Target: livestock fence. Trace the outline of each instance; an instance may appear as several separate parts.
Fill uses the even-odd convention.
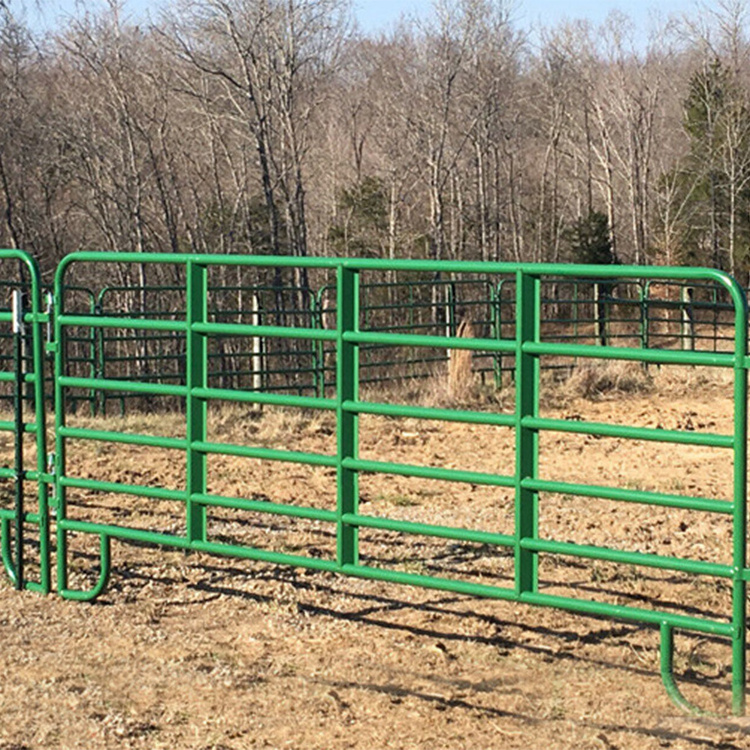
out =
[[[572,343],[718,351],[732,346],[733,337],[733,307],[724,289],[716,283],[705,282],[555,278],[542,282],[541,328],[551,340]],[[488,274],[467,278],[437,270],[433,277],[373,282],[360,286],[360,308],[364,324],[372,331],[455,336],[464,321],[478,337],[500,339],[511,334],[515,321],[515,282],[513,278],[494,279]],[[232,341],[213,339],[207,356],[209,371],[224,387],[287,392],[323,397],[335,388],[334,345],[324,340],[304,341],[248,337]],[[93,377],[166,384],[185,384],[186,338],[182,331],[137,331],[92,327],[68,338],[68,364]],[[335,284],[325,283],[316,289],[288,284],[222,283],[209,289],[216,321],[259,325],[285,322],[325,330],[335,317]],[[142,317],[156,320],[186,309],[184,285],[134,284],[105,285],[95,292],[83,285],[65,287],[77,310],[108,317]],[[395,353],[391,347],[374,344],[360,346],[360,383],[375,385],[401,379],[429,378],[447,364],[449,351],[405,347]],[[150,400],[142,394],[91,389],[68,399],[70,409],[86,404],[91,414],[106,414],[112,401],[124,415],[130,403],[140,408]],[[473,358],[472,367],[484,383],[498,389],[515,377],[514,355],[495,350]],[[12,332],[0,332],[0,367],[12,366]],[[569,372],[578,362],[576,357],[544,361],[542,368]],[[45,396],[53,404],[54,395],[52,359],[47,357]],[[41,285],[42,306],[51,313],[52,286]],[[0,298],[5,291],[7,313],[14,282],[0,279]],[[32,362],[29,336],[20,343],[27,367]],[[35,392],[28,383],[23,398],[31,404]],[[0,403],[12,401],[12,393],[0,390]]]
[[[8,308],[0,314],[5,341],[12,342],[0,378],[12,397],[12,418],[0,423],[0,433],[13,435],[13,462],[0,470],[7,501],[0,511],[2,562],[15,586],[78,600],[92,600],[105,590],[111,569],[110,540],[125,540],[547,607],[654,626],[660,631],[661,676],[671,699],[693,710],[676,685],[673,669],[674,630],[719,637],[731,642],[732,706],[736,715],[744,713],[746,677],[746,582],[750,576],[746,556],[747,430],[747,301],[743,290],[730,276],[712,269],[621,266],[597,267],[576,265],[167,254],[73,253],[62,260],[47,298],[35,261],[20,250],[0,251]],[[733,429],[727,434],[544,417],[540,415],[540,375],[544,364],[577,359],[621,360],[656,365],[700,366],[732,373]],[[540,434],[572,434],[720,449],[732,455],[731,497],[721,499],[555,480],[540,472]],[[628,549],[575,543],[540,535],[539,509],[552,493],[705,514],[730,520],[729,565],[704,556],[682,557],[639,552],[623,530],[621,540]],[[363,387],[363,365],[369,346],[383,362],[396,362],[403,351],[443,352],[469,350],[477,359],[499,357],[513,362],[513,410],[487,410],[394,403]],[[539,565],[544,556],[603,561],[726,582],[732,593],[728,611],[684,614],[672,608],[611,603],[594,598],[550,594],[540,587]],[[564,326],[544,326],[545,290],[553,285],[574,290],[554,304],[601,303],[603,286],[611,290],[693,289],[689,296],[659,303],[666,310],[709,304],[724,338],[710,337],[708,351],[695,334],[686,348],[664,344],[684,331],[660,331],[663,341],[618,331],[619,319],[610,319],[607,342],[583,343]],[[366,415],[486,426],[513,431],[515,450],[503,471],[482,472],[442,465],[417,465],[361,457],[360,419]],[[360,478],[373,475],[389,475],[494,488],[508,493],[512,521],[509,533],[378,516],[360,506]],[[360,532],[370,529],[479,545],[485,550],[503,550],[512,564],[512,574],[499,582],[468,580],[372,564],[360,550]],[[208,439],[209,406],[218,404],[264,405],[329,413],[335,421],[335,447],[329,454]],[[478,326],[473,337],[459,336],[444,320],[420,330],[385,327],[377,305],[363,306],[363,297],[409,284],[431,312],[447,286],[419,282],[453,274],[467,286],[490,288],[504,314],[494,328]],[[336,488],[331,507],[219,494],[212,489],[211,458],[229,456],[325,468]],[[305,554],[230,542],[212,532],[211,514],[221,509],[260,514],[265,518],[310,520],[327,526],[336,539],[330,556],[314,549]],[[72,402],[103,393],[158,399],[179,407],[185,433],[179,437],[136,433],[118,429],[116,420],[85,426],[71,424]],[[68,458],[70,445],[111,446],[108,462],[116,462],[118,449],[136,445],[166,451],[184,461],[181,488],[170,488],[154,480],[110,481],[80,472]],[[222,351],[284,351],[278,370],[289,368],[293,349],[273,349],[280,341],[300,344],[300,370],[307,371],[316,356],[325,359],[325,389],[290,389],[284,380],[259,383],[251,378],[225,381],[232,373],[213,365]],[[159,307],[149,307],[145,285],[138,306],[112,311],[85,290],[90,278],[110,278],[113,268],[171,269],[178,282],[158,292]],[[97,519],[94,512],[71,512],[87,492],[119,497],[123,508],[132,497],[174,504],[181,521],[166,532]],[[164,344],[163,336],[182,341],[181,369],[171,379],[142,377],[136,371],[97,371],[81,351],[137,344],[142,365]],[[295,306],[270,321],[258,318],[259,305],[235,308],[237,291],[219,284],[230,272],[286,277]],[[70,585],[72,559],[70,536],[98,539],[100,564],[97,578],[89,589]],[[300,270],[327,278],[318,296],[327,300],[324,324],[307,308]],[[642,299],[621,290],[623,306],[642,322]],[[54,411],[45,395],[45,358],[53,360]],[[124,285],[105,294],[122,299],[131,291]],[[256,285],[278,299],[279,285]],[[572,297],[588,286],[589,297]]]

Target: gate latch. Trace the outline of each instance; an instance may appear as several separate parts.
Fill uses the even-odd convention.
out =
[[[23,318],[24,312],[23,307],[23,292],[17,288],[12,294],[12,331],[14,335],[24,335],[24,323]]]
[[[55,485],[54,479],[56,471],[55,472],[56,457],[55,453],[51,452],[47,454],[46,466],[47,474],[50,478],[49,485],[49,497],[52,508],[51,509],[54,516],[57,504],[56,500]]]

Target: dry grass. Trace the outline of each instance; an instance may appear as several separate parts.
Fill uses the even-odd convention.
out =
[[[730,368],[717,368],[681,366],[662,367],[651,369],[655,392],[664,395],[676,395],[684,397],[697,395],[731,397],[734,374]]]
[[[472,370],[472,361],[473,351],[464,349],[455,349],[450,351],[448,382],[450,395],[457,399],[463,399],[471,392],[474,382],[474,374]],[[470,318],[465,318],[458,327],[457,338],[475,338],[474,325]]]
[[[563,395],[581,397],[588,399],[597,399],[606,394],[644,394],[651,393],[654,388],[653,378],[649,374],[639,363],[612,361],[579,364],[568,379],[560,385]]]
[[[653,630],[500,601],[478,600],[433,591],[116,542],[112,583],[101,602],[92,606],[17,593],[0,582],[3,689],[0,693],[0,747],[114,749],[290,748],[312,750],[383,748],[529,748],[650,750],[711,747],[739,750],[750,747],[750,732],[743,722],[688,720],[670,705],[659,683],[657,637]],[[583,388],[580,374],[556,384],[546,372],[542,389],[576,405],[555,410],[543,404],[550,417],[644,426],[731,433],[731,372],[655,367],[642,374],[636,364],[633,384],[626,370],[588,373],[596,387]],[[541,442],[540,474],[563,481],[725,498],[731,491],[731,457],[709,449],[546,433]],[[630,504],[613,504],[550,494],[540,502],[540,526],[545,537],[727,563],[732,541],[725,519]],[[515,434],[502,427],[362,417],[360,442],[364,458],[499,473],[511,472]],[[513,528],[513,503],[505,489],[361,472],[363,514],[505,533]],[[550,593],[646,606],[698,608],[724,614],[730,606],[724,581],[682,579],[670,574],[547,556],[541,566],[543,584]],[[365,559],[403,571],[503,582],[512,560],[491,549],[434,538],[360,530]],[[260,416],[244,405],[212,403],[208,416],[210,440],[326,454],[335,440],[334,413],[271,407]],[[211,493],[331,509],[335,506],[335,478],[329,470],[227,457],[210,464]],[[304,524],[266,515],[211,511],[211,537],[271,550],[333,558],[336,539],[324,524]],[[183,481],[185,465],[152,449],[80,442],[68,451],[69,475],[171,487]],[[703,707],[727,711],[728,645],[680,633],[676,665],[686,693]],[[180,505],[70,490],[68,500],[78,517],[134,527],[184,531],[184,510]],[[444,371],[435,377],[362,392],[363,400],[459,407]],[[75,420],[94,429],[184,435],[184,414],[176,412]],[[497,391],[473,383],[460,406],[510,412],[515,404],[513,386]],[[74,585],[89,585],[97,571],[96,539],[73,537]]]

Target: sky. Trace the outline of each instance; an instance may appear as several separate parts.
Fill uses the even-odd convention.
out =
[[[647,40],[649,29],[658,18],[666,20],[670,17],[688,13],[695,14],[699,0],[515,0],[510,5],[512,18],[516,27],[529,31],[534,39],[534,32],[542,26],[554,26],[565,20],[587,19],[595,26],[603,23],[611,11],[620,11],[633,20],[635,39],[642,45]],[[363,29],[375,33],[393,26],[403,14],[420,16],[429,14],[433,0],[354,0],[357,17]]]
[[[662,17],[696,11],[696,0],[514,0],[512,15],[517,27],[532,30],[542,25],[555,25],[562,20],[584,18],[596,25],[604,21],[609,12],[618,10],[633,18],[638,38],[646,39],[650,19],[656,7]],[[430,11],[432,0],[353,0],[356,16],[363,30],[370,33],[386,31],[394,25],[403,14],[426,16]],[[27,6],[27,18],[35,28],[50,28],[61,15],[75,13],[76,0],[15,0],[10,6]],[[128,5],[135,15],[144,15],[157,4],[148,0],[129,0]]]
[[[632,17],[637,25],[644,28],[648,25],[649,18],[654,8],[658,8],[660,13],[666,15],[683,13],[695,9],[695,3],[687,0],[606,0],[531,0],[517,0],[510,7],[514,9],[512,15],[522,27],[527,28],[541,24],[554,25],[565,19],[587,18],[594,24],[601,23],[612,10],[618,10]],[[379,30],[384,29],[391,25],[405,12],[419,15],[429,13],[432,0],[354,0],[360,22],[365,29]]]

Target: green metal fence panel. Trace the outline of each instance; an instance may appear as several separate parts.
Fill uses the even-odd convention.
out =
[[[0,310],[0,322],[5,340],[12,343],[12,356],[3,360],[0,382],[11,384],[12,420],[0,422],[0,431],[12,432],[14,439],[13,467],[0,469],[0,482],[12,484],[13,506],[0,508],[0,544],[3,565],[16,588],[48,593],[50,589],[50,544],[49,491],[51,476],[47,471],[45,408],[45,341],[44,334],[48,316],[43,313],[39,270],[35,262],[21,250],[0,250],[0,266],[4,290],[11,298],[10,309]],[[31,540],[27,539],[30,527],[36,529],[36,580],[30,580],[26,558]],[[24,437],[27,433],[33,435],[37,454],[35,468],[28,468],[24,448]],[[30,511],[27,506],[29,485],[36,488],[36,508]]]
[[[462,322],[469,324],[472,333],[486,334],[495,327],[494,285],[486,278],[452,278],[437,274],[431,279],[412,278],[364,283],[360,285],[360,305],[363,331],[402,333],[421,335],[456,335]],[[360,384],[372,386],[393,382],[394,376],[406,380],[430,378],[449,361],[448,350],[426,351],[417,347],[405,347],[403,351],[394,352],[393,348],[377,343],[360,345]],[[334,388],[336,384],[335,346],[320,344],[317,359],[320,370],[318,395],[322,396],[327,388]],[[325,316],[335,316],[337,309],[335,285],[320,287],[314,298],[321,329]],[[498,369],[493,355],[475,361],[472,368],[484,379]]]
[[[221,386],[306,393],[318,391],[319,370],[315,345],[311,342],[243,337],[239,339],[211,338],[208,353],[208,377],[212,384]],[[113,328],[98,331],[98,367],[102,377],[160,383],[184,383],[186,372],[186,338],[184,333],[160,330],[132,333]],[[317,313],[309,289],[290,285],[279,287],[262,284],[216,284],[209,280],[212,305],[208,315],[215,321],[258,325],[296,318],[308,325]],[[106,317],[140,317],[156,319],[168,317],[186,309],[184,286],[149,286],[106,286],[97,295],[97,313]],[[144,396],[123,391],[100,393],[101,409],[106,410],[109,400],[119,401],[121,414],[126,410],[126,402],[143,402]]]
[[[627,347],[638,342],[641,348],[675,348],[718,351],[732,347],[732,305],[725,290],[715,284],[678,281],[626,280],[545,278],[542,283],[540,316],[543,336],[555,342]],[[465,274],[436,272],[434,278],[412,278],[364,283],[361,289],[362,329],[421,334],[457,330],[461,321],[470,321],[473,335],[503,338],[515,322],[515,279],[464,278]],[[262,337],[210,338],[208,356],[211,385],[322,396],[336,388],[335,345],[317,341]],[[132,332],[103,326],[79,337],[70,332],[67,343],[77,351],[67,359],[70,374],[96,373],[96,377],[164,384],[184,384],[186,364],[184,332],[163,330]],[[209,313],[214,321],[275,324],[294,316],[298,324],[323,329],[336,312],[335,285],[320,286],[317,291],[292,285],[226,284],[219,286],[209,280],[209,290],[216,298]],[[77,307],[108,318],[139,317],[162,319],[185,309],[184,286],[105,286],[96,297],[86,288],[66,288],[80,297]],[[360,384],[376,386],[397,377],[404,380],[429,378],[448,364],[448,352],[410,347],[397,351],[375,343],[361,346]],[[92,393],[80,393],[68,400],[73,409],[81,402],[90,402],[92,413],[104,412],[114,399],[123,415],[130,404],[137,409],[149,405],[151,397],[141,392],[100,390],[94,403]],[[489,352],[473,359],[473,370],[497,388],[515,376],[515,356]],[[578,357],[544,358],[542,369],[569,371],[578,364]],[[0,362],[13,360],[0,332]],[[52,398],[52,376],[48,371],[48,398]]]
[[[104,589],[110,570],[110,539],[125,539],[500,599],[644,623],[660,628],[663,680],[672,698],[685,705],[671,674],[674,629],[722,636],[732,641],[732,708],[739,715],[745,706],[746,581],[750,576],[746,558],[747,405],[747,304],[743,290],[726,274],[706,269],[521,264],[234,256],[79,253],[64,258],[56,273],[55,362],[55,471],[53,479],[57,508],[57,587],[62,596],[78,599],[94,598]],[[542,358],[620,358],[643,363],[705,365],[734,371],[734,427],[732,436],[683,432],[540,418],[539,391]],[[548,278],[601,284],[687,281],[717,287],[733,307],[733,338],[731,351],[701,351],[634,346],[547,340],[543,335],[543,285]],[[733,499],[729,501],[547,480],[539,472],[539,435],[546,430],[720,447],[733,453]],[[539,494],[549,492],[723,514],[733,520],[732,565],[569,543],[539,536]],[[389,404],[361,399],[361,352],[366,346],[485,351],[513,359],[517,395],[512,415]],[[366,329],[362,303],[363,275],[383,272],[478,275],[502,279],[514,295],[512,318],[497,314],[482,336],[462,338],[453,329],[423,333]],[[539,558],[544,555],[560,555],[630,564],[726,579],[732,585],[732,610],[728,616],[704,617],[548,594],[539,589]],[[512,473],[499,474],[362,459],[359,454],[359,419],[362,413],[508,426],[515,431],[515,463]],[[211,320],[207,303],[212,268],[247,267],[321,269],[336,276],[335,329],[318,325],[248,324]],[[359,508],[358,478],[368,472],[510,488],[514,494],[515,520],[513,534],[494,534],[481,529],[460,529],[368,515]],[[224,336],[295,339],[335,348],[336,375],[334,397],[226,389],[209,385],[208,354],[211,339]],[[179,264],[185,279],[185,309],[167,318],[113,317],[69,313],[64,303],[69,274],[83,263]],[[377,567],[361,560],[358,533],[363,527],[481,543],[509,549],[513,555],[514,585],[509,587]],[[178,384],[66,375],[66,339],[70,331],[83,329],[178,333],[186,339],[186,377]],[[247,445],[218,444],[207,441],[207,402],[211,400],[322,409],[336,415],[336,454],[328,455]],[[207,491],[207,456],[232,455],[326,467],[335,470],[336,506],[325,509],[219,496]],[[185,402],[186,439],[123,434],[67,426],[66,399],[71,388],[169,397]],[[69,476],[65,442],[70,439],[135,444],[184,451],[187,463],[184,491]],[[335,557],[308,556],[230,543],[209,534],[207,513],[216,507],[319,520],[333,526],[337,543]],[[68,494],[77,490],[127,494],[181,502],[186,508],[182,533],[167,533],[68,517]],[[98,535],[101,552],[100,578],[91,591],[77,591],[68,586],[68,533]],[[635,295],[632,308],[640,310],[641,296]]]
[[[70,365],[76,367],[81,365],[88,374],[96,373],[97,358],[94,340],[89,337],[71,337],[75,350],[69,358]],[[0,306],[3,312],[10,312],[10,296],[14,290],[20,290],[26,300],[30,293],[30,283],[27,278],[22,282],[5,279],[0,279],[0,297],[6,297],[4,306]],[[13,367],[15,338],[11,330],[0,331],[0,368]],[[34,370],[34,361],[32,335],[32,327],[26,327],[22,338],[21,345],[24,370],[31,372]],[[51,321],[54,310],[52,300],[52,285],[41,284],[41,312],[48,316],[47,323],[48,332],[51,331]],[[44,389],[45,397],[51,404],[54,396],[53,379],[54,375],[52,358],[48,356],[45,360],[44,375]],[[72,295],[79,297],[93,314],[95,307],[94,295],[90,290],[84,287],[71,286],[67,291]],[[24,401],[30,405],[34,405],[35,391],[32,382],[26,382],[24,389]],[[88,402],[94,412],[94,407],[89,394],[72,400],[72,406],[76,409],[80,401]],[[7,393],[0,393],[0,403],[12,404],[13,396]]]

